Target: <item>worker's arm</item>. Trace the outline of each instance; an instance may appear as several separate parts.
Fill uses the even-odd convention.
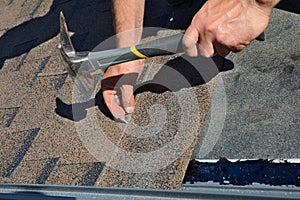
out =
[[[115,31],[117,34],[117,43],[118,47],[127,47],[129,46],[140,42],[141,38],[143,24],[144,12],[145,0],[113,0],[113,4],[114,22]]]
[[[183,45],[187,54],[194,56],[201,55],[206,57],[210,57],[217,54],[224,56],[228,54],[231,51],[237,52],[242,50],[247,45],[264,31],[268,24],[270,15],[272,9],[280,0],[208,0],[204,5],[197,13],[194,17],[191,24],[186,31],[183,41]]]
[[[107,106],[112,114],[116,119],[121,121],[125,118],[125,113],[132,113],[134,110],[134,106],[133,85],[135,84],[138,77],[141,73],[143,69],[144,64],[144,60],[137,60],[109,67],[105,74],[103,75],[101,85],[102,83],[102,87],[104,100]],[[144,12],[145,0],[113,0],[113,4],[114,22],[115,30],[117,34],[117,47],[127,47],[139,43],[141,39],[143,22]],[[116,94],[120,98],[116,100]]]

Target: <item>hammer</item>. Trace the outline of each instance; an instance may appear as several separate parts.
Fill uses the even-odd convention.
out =
[[[78,89],[83,93],[92,93],[94,89],[95,85],[93,77],[91,73],[96,71],[100,69],[104,72],[109,66],[134,60],[147,58],[156,56],[169,55],[183,52],[182,48],[181,43],[183,37],[183,33],[173,35],[150,41],[145,43],[124,48],[120,48],[95,52],[76,52],[71,41],[68,31],[67,25],[63,14],[61,11],[60,16],[60,34],[59,55],[65,68],[68,73],[72,78]],[[89,67],[83,67],[82,64],[88,62]]]
[[[72,78],[79,91],[85,94],[91,94],[95,87],[95,82],[93,77],[90,73],[100,70],[105,71],[109,66],[134,60],[147,58],[156,56],[169,55],[178,53],[182,53],[184,51],[181,44],[184,33],[180,33],[173,35],[161,38],[137,45],[130,46],[130,47],[107,50],[95,52],[76,52],[71,41],[68,31],[67,25],[63,14],[61,11],[60,16],[60,35],[59,54],[63,64],[65,68],[68,73]],[[256,40],[261,41],[265,40],[264,32],[261,35],[256,38]],[[87,63],[89,65],[82,65]]]

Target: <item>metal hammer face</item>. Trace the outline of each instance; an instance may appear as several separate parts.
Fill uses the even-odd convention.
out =
[[[85,93],[89,93],[93,92],[94,86],[95,88],[94,80],[89,71],[85,71],[81,69],[81,64],[82,66],[83,62],[88,61],[88,52],[76,52],[71,41],[66,23],[65,18],[62,12],[60,14],[60,43],[58,47],[59,49],[59,55],[64,66],[64,67],[73,80],[76,85],[80,91]]]

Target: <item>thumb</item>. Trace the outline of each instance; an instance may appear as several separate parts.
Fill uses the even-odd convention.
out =
[[[124,109],[126,113],[130,114],[134,112],[135,103],[134,99],[133,90],[133,85],[123,85],[120,87],[121,95],[122,95],[121,102]]]

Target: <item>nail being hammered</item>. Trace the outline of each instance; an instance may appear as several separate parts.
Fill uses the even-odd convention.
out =
[[[124,119],[125,118],[121,115],[118,115],[117,121],[118,120],[126,124],[128,124],[128,121]],[[116,94],[114,94],[114,98],[117,103],[119,103],[119,96]]]
[[[126,124],[128,124],[128,121],[123,118],[123,116],[119,115],[117,119],[122,122]]]

